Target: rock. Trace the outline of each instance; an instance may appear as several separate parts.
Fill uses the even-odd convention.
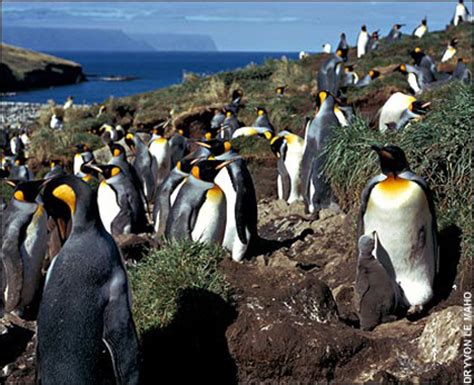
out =
[[[270,259],[269,257],[268,266],[271,267],[293,269],[297,266],[297,262],[288,258],[284,253],[280,252],[276,252]]]
[[[463,308],[460,306],[451,306],[439,312],[432,314],[429,319],[418,342],[418,347],[421,360],[425,362],[431,362],[441,364],[449,363],[459,357],[461,349],[463,333],[462,334],[463,322]]]

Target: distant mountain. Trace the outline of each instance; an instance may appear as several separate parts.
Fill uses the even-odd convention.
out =
[[[135,39],[146,43],[158,51],[217,51],[217,48],[213,39],[209,35],[183,34],[161,33],[156,34],[131,34],[130,36]]]
[[[105,29],[49,28],[7,27],[4,26],[2,40],[5,43],[40,51],[124,51],[128,52],[147,51],[154,51],[155,49],[145,42],[135,40],[120,30]]]

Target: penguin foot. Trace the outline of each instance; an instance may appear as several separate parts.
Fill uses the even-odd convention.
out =
[[[411,305],[407,312],[407,316],[409,316],[419,314],[423,311],[423,305]]]

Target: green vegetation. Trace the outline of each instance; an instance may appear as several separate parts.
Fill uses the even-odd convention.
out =
[[[334,128],[334,136],[327,147],[328,161],[326,165],[326,172],[331,181],[334,191],[344,209],[358,207],[361,192],[369,179],[380,172],[375,152],[369,149],[371,144],[385,145],[394,144],[404,149],[412,170],[426,180],[433,191],[436,203],[439,227],[441,228],[454,224],[463,231],[463,255],[467,257],[473,240],[471,234],[471,127],[474,115],[472,87],[455,82],[423,96],[432,101],[431,110],[423,120],[410,125],[401,131],[381,133],[377,130],[370,129],[366,121],[358,116],[350,127]]]
[[[223,249],[216,245],[190,242],[166,243],[160,250],[151,250],[135,269],[130,270],[130,278],[134,302],[133,307],[135,321],[140,334],[157,327],[163,328],[171,322],[175,314],[180,293],[185,289],[205,289],[220,296],[227,301],[231,301],[230,288],[222,274],[217,270],[218,264],[223,258],[225,253]]]

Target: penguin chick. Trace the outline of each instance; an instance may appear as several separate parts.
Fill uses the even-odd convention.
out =
[[[130,291],[127,275],[119,249],[111,236],[104,228],[100,219],[95,195],[87,183],[74,176],[61,176],[47,182],[42,195],[45,207],[51,217],[56,217],[59,208],[67,209],[72,219],[72,231],[48,270],[37,322],[37,352],[38,380],[43,384],[58,384],[67,382],[73,384],[98,384],[104,382],[101,364],[104,351],[108,352],[114,369],[114,378],[106,380],[119,384],[139,384],[138,339],[132,317]]]
[[[456,38],[455,38],[451,40],[443,54],[441,61],[442,62],[446,62],[448,61],[455,56],[456,52],[456,47],[458,43],[458,39]]]
[[[434,204],[431,192],[426,182],[420,177],[411,172],[405,155],[402,149],[392,145],[383,147],[371,146],[378,155],[382,173],[370,180],[362,193],[358,230],[358,237],[377,232],[377,250],[376,257],[384,266],[402,288],[406,302],[410,306],[423,307],[433,296],[433,284],[439,265],[439,253],[437,241],[437,228]]]
[[[179,191],[175,201],[171,208],[167,221],[165,233],[165,237],[169,240],[174,240],[185,239],[203,242],[214,242],[221,245],[225,233],[226,219],[226,198],[222,190],[218,185],[213,182],[215,178],[221,169],[225,167],[231,161],[203,160],[194,165],[191,170],[191,173],[184,184]]]
[[[364,235],[359,238],[358,245],[359,252],[357,266],[357,274],[355,288],[356,307],[358,310],[361,330],[371,330],[381,323],[388,322],[396,320],[396,315],[403,300],[400,288],[393,278],[387,272],[384,267],[373,255],[375,249],[376,237],[375,233],[368,235]]]
[[[21,317],[24,309],[32,303],[39,289],[42,276],[41,271],[46,252],[48,237],[46,213],[42,204],[37,201],[37,197],[43,184],[44,180],[24,182],[10,180],[6,182],[15,187],[12,198],[4,213],[2,228],[2,251],[0,257],[0,316],[5,312],[16,311]]]

